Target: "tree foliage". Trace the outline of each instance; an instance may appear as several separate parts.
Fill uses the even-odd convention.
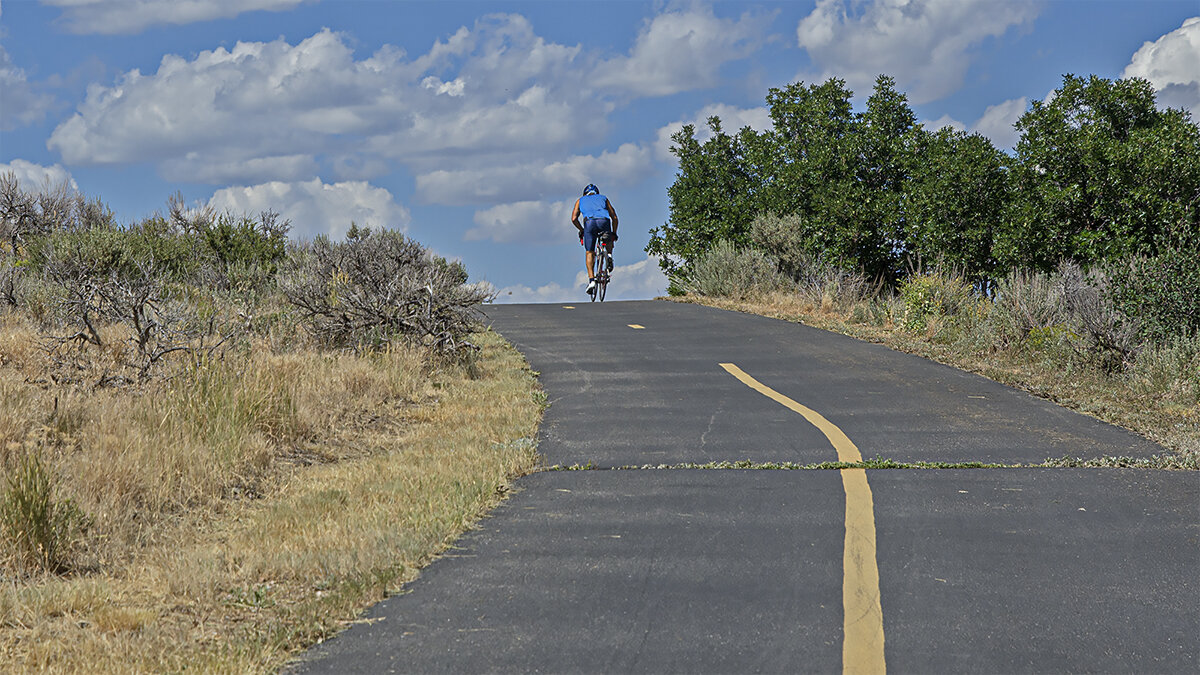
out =
[[[1184,249],[1162,243],[1170,227],[1195,228],[1200,216],[1200,130],[1185,111],[1157,108],[1152,85],[1141,79],[1115,80],[1068,76],[1048,100],[1035,102],[1016,124],[1022,136],[1013,157],[1001,152],[985,137],[944,128],[934,131],[923,128],[890,77],[879,76],[862,112],[853,110],[852,93],[839,78],[810,86],[800,82],[768,91],[766,99],[773,125],[769,131],[726,133],[718,117],[707,120],[711,135],[701,143],[690,126],[673,138],[680,171],[669,191],[670,220],[652,231],[648,252],[659,256],[668,275],[686,276],[688,267],[719,238],[746,246],[750,225],[760,215],[790,218],[796,229],[787,246],[803,248],[812,258],[831,262],[892,284],[923,263],[946,263],[979,285],[1015,266],[1048,271],[1064,259],[1088,265],[1140,255],[1151,261]]]
[[[673,220],[660,228],[653,228],[647,251],[660,257],[662,268],[673,277],[681,264],[688,264],[713,246],[716,241],[727,240],[738,246],[744,245],[749,224],[757,209],[755,203],[758,179],[753,173],[747,160],[747,141],[756,142],[755,134],[747,128],[737,135],[726,134],[716,116],[708,119],[711,137],[702,144],[696,139],[694,126],[687,125],[673,136],[672,152],[679,158],[679,170],[676,181],[667,191]]]
[[[1085,263],[1113,260],[1135,254],[1156,254],[1157,239],[1171,226],[1181,221],[1196,223],[1200,206],[1200,131],[1184,111],[1157,109],[1153,87],[1143,79],[1109,80],[1093,76],[1085,79],[1068,74],[1052,98],[1035,103],[1015,124],[1022,134],[1016,153],[1013,174],[1016,207],[1008,227],[998,233],[997,249],[1004,263],[1048,269],[1064,259]]]

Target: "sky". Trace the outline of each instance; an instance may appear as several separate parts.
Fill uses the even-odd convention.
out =
[[[610,299],[642,299],[664,294],[667,280],[644,251],[650,229],[669,220],[667,189],[676,177],[669,136],[684,125],[719,114],[726,129],[770,127],[764,101],[769,88],[843,78],[861,107],[877,74],[892,75],[923,124],[932,129],[947,125],[988,136],[1002,150],[1018,141],[1011,124],[1036,100],[1045,100],[1067,74],[1146,78],[1157,88],[1161,105],[1187,109],[1200,120],[1200,0],[803,0],[780,2],[361,0],[0,0],[0,172],[13,171],[27,191],[63,183],[108,203],[122,223],[133,223],[166,209],[167,198],[179,191],[187,204],[252,216],[271,208],[290,220],[295,238],[342,237],[351,224],[399,229],[441,255],[463,261],[474,280],[495,285],[498,302],[555,302],[586,299],[582,251],[570,221],[571,207],[585,185],[593,182],[609,197],[621,220]]]

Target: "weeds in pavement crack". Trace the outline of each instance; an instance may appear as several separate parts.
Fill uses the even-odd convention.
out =
[[[830,470],[853,469],[914,469],[918,470],[947,469],[1083,468],[1131,468],[1161,470],[1200,470],[1200,462],[1189,456],[1155,455],[1150,457],[1105,456],[1089,459],[1066,456],[1059,458],[1049,458],[1040,463],[996,463],[976,461],[954,462],[928,462],[924,461],[904,462],[883,458],[866,459],[859,462],[845,462],[835,461],[805,464],[790,462],[755,462],[747,460],[693,463],[626,465],[611,467],[599,467],[590,461],[585,464],[544,466],[543,471],[590,471],[603,470],[618,471],[641,470]]]

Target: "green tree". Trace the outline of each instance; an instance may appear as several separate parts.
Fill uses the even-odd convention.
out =
[[[880,75],[864,112],[856,116],[848,163],[854,168],[853,181],[830,202],[838,206],[838,235],[833,257],[849,261],[870,277],[896,282],[903,271],[903,262],[909,255],[905,201],[913,155],[924,132],[908,105],[906,96],[896,90],[894,79]]]
[[[904,201],[912,155],[922,132],[904,94],[897,92],[893,78],[880,75],[862,113],[854,114],[851,105],[852,92],[836,77],[816,86],[797,83],[769,92],[767,99],[775,129],[764,135],[767,142],[761,151],[777,158],[774,164],[760,159],[766,181],[763,209],[777,215],[798,215],[805,230],[802,234],[812,255],[859,269],[871,277],[895,281],[907,252]]]
[[[673,144],[671,150],[679,159],[679,169],[675,181],[668,190],[670,220],[662,226],[653,228],[646,252],[660,257],[660,266],[669,275],[677,275],[718,240],[727,240],[738,246],[745,245],[749,225],[756,211],[753,204],[760,189],[761,179],[753,175],[745,158],[747,142],[754,142],[755,133],[747,128],[733,136],[723,130],[719,117],[707,119],[712,136],[702,144],[696,139],[694,126],[688,125],[672,136]]]
[[[986,138],[977,134],[968,134],[946,127],[935,132],[923,134],[910,158],[909,173],[910,179],[905,194],[906,239],[909,253],[925,261],[950,264],[978,283],[993,279],[1000,271],[993,249],[996,235],[1004,227],[1008,205],[1012,198],[1009,175],[1009,159]]]
[[[997,243],[1003,263],[1049,269],[1065,258],[1085,264],[1121,258],[1136,253],[1155,254],[1158,241],[1169,225],[1182,221],[1196,223],[1200,189],[1200,131],[1185,111],[1156,108],[1154,88],[1145,80],[1134,78],[1114,81],[1094,76],[1086,78],[1067,75],[1051,99],[1034,103],[1015,125],[1023,133],[1017,148],[1013,178],[1020,199],[1012,221]]]
[[[762,142],[753,146],[751,156],[756,166],[762,167],[763,187],[762,209],[778,215],[793,214],[809,222],[848,184],[852,170],[849,143],[855,121],[851,104],[852,92],[846,88],[843,80],[832,78],[822,84],[805,86],[803,82],[769,90],[766,99],[773,125],[773,129],[762,134]],[[814,223],[805,234],[818,248],[823,244],[826,233]]]
[[[797,236],[811,255],[859,269],[873,277],[895,281],[907,251],[904,200],[910,157],[922,133],[904,95],[896,90],[893,79],[881,75],[863,113],[854,114],[851,103],[853,93],[836,77],[818,85],[793,84],[769,91],[767,98],[774,129],[758,134],[747,128],[735,135],[726,134],[715,117],[708,120],[713,137],[701,144],[690,126],[674,136],[672,149],[681,162],[675,183],[668,190],[671,218],[663,227],[652,230],[648,252],[659,255],[668,274],[680,274],[716,240],[727,239],[739,247],[745,246],[750,223],[760,214],[788,215],[802,230]]]

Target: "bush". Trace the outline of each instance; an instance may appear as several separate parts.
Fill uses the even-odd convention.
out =
[[[20,254],[29,240],[55,232],[66,231],[81,231],[112,224],[114,220],[112,212],[98,199],[88,199],[65,184],[61,184],[38,193],[31,193],[21,190],[15,174],[10,171],[0,175],[0,245],[15,255]]]
[[[280,263],[287,255],[287,234],[290,229],[290,221],[279,221],[279,214],[268,210],[262,213],[257,221],[247,217],[235,218],[226,214],[211,222],[203,223],[199,228],[200,237],[215,259],[220,278],[218,283],[227,288],[253,289],[261,287],[274,277]]]
[[[728,240],[719,240],[712,248],[698,256],[688,273],[675,279],[678,286],[687,292],[706,296],[744,298],[782,289],[790,285],[778,270],[778,263],[762,251],[755,249],[739,250]]]
[[[0,252],[0,307],[18,307],[24,304],[26,293],[26,285],[24,269],[26,264],[13,256]]]
[[[991,323],[997,339],[1001,346],[1011,346],[1023,343],[1032,331],[1047,329],[1063,323],[1062,307],[1056,285],[1049,274],[1014,269],[1009,275],[997,280],[994,302],[990,314]]]
[[[751,223],[749,236],[753,245],[766,252],[769,257],[777,261],[780,273],[794,282],[799,294],[815,305],[827,309],[847,311],[854,305],[877,295],[880,289],[859,272],[850,271],[812,254],[805,243],[802,218],[794,215],[778,216],[771,214],[761,214]]]
[[[151,256],[124,258],[131,253],[118,245],[108,251],[116,251],[119,259],[102,255],[79,240],[68,240],[69,246],[60,251],[53,242],[47,245],[41,265],[44,279],[56,293],[57,313],[43,328],[48,353],[66,381],[79,381],[82,372],[101,366],[96,385],[146,380],[172,354],[212,354],[232,336],[232,331],[223,326],[219,312],[210,310],[204,318],[185,294],[191,287],[167,281],[174,276]],[[105,327],[114,324],[124,326],[123,334],[114,337],[105,333]],[[110,241],[121,242],[118,236]]]
[[[196,282],[199,271],[211,256],[194,236],[179,232],[165,219],[155,216],[138,224],[127,227],[104,225],[81,231],[58,231],[31,241],[29,260],[33,270],[42,271],[49,258],[57,256],[60,261],[67,256],[99,275],[115,275],[126,278],[140,275],[139,266],[150,261],[164,280],[187,283]]]
[[[56,494],[57,481],[38,453],[31,453],[21,457],[7,479],[4,493],[0,503],[0,525],[8,550],[10,565],[18,570],[60,572],[66,569],[83,520],[82,512],[68,499],[59,500]]]
[[[750,224],[749,239],[752,244],[764,251],[778,261],[779,271],[794,280],[801,281],[819,266],[804,245],[802,220],[798,215],[777,216],[766,212],[756,217]]]
[[[930,320],[945,317],[952,317],[958,314],[961,308],[972,300],[972,289],[960,276],[941,272],[915,274],[902,282],[900,288],[900,295],[905,307],[903,328],[915,332],[922,332],[928,327]]]
[[[1129,373],[1133,386],[1141,392],[1178,400],[1193,405],[1200,405],[1200,335],[1186,337],[1177,337],[1161,345],[1149,346],[1140,352]]]
[[[356,228],[345,242],[336,243],[323,236],[308,244],[295,247],[281,274],[280,287],[288,301],[302,312],[314,334],[332,346],[366,348],[381,347],[396,338],[431,347],[438,354],[460,356],[474,346],[465,341],[468,334],[478,328],[478,305],[492,298],[492,292],[482,285],[468,285],[465,268],[435,255],[401,233],[387,229],[372,231]]]
[[[1137,322],[1118,310],[1105,296],[1110,283],[1106,275],[1099,272],[1088,274],[1077,264],[1064,262],[1059,265],[1057,276],[1061,292],[1063,309],[1071,330],[1079,336],[1072,344],[1077,356],[1090,360],[1107,372],[1113,372],[1124,369],[1131,361],[1139,347]]]
[[[1083,358],[1109,372],[1121,369],[1130,362],[1138,347],[1136,323],[1105,300],[1109,280],[1101,273],[1090,274],[1077,264],[1064,261],[1053,274],[1016,271],[997,283],[996,299],[990,316],[998,341],[1003,345],[1026,345],[1036,349],[1056,344],[1068,347],[1075,357]]]
[[[1125,314],[1139,319],[1140,336],[1154,343],[1167,343],[1176,338],[1200,334],[1200,263],[1200,228],[1194,225],[1189,228],[1181,225],[1171,236],[1161,239],[1159,254],[1151,257],[1134,256],[1110,267],[1109,272],[1111,280],[1107,295],[1111,302]]]

